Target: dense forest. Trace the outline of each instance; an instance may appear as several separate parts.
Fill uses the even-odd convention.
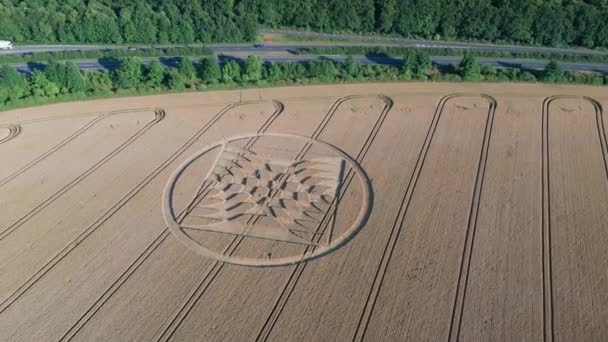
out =
[[[286,27],[331,32],[378,33],[438,39],[467,39],[561,46],[608,47],[608,1],[604,0],[331,0],[132,0],[0,0],[0,38],[21,42],[47,42],[160,43],[229,42],[254,40],[259,27],[275,28]]]

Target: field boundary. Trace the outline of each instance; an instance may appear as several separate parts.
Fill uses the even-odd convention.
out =
[[[272,103],[275,109],[268,119],[273,120],[283,112],[285,106],[282,102],[275,100],[261,100],[259,101],[248,101],[233,103],[229,104],[223,108],[204,125],[178,149],[135,187],[92,225],[96,229],[101,225],[163,171],[174,161],[180,156],[202,136],[229,111],[235,108],[245,105],[265,103]],[[162,231],[153,241],[123,272],[83,314],[62,337],[60,341],[68,341],[72,339],[108,300],[134,273],[145,261],[166,239],[171,234],[167,226]],[[82,240],[92,233],[92,230],[86,232],[86,236],[83,236]]]
[[[542,105],[542,212],[542,228],[541,232],[542,240],[542,267],[543,289],[543,334],[545,342],[555,341],[553,300],[554,301],[553,291],[551,243],[551,228],[550,179],[549,154],[549,116],[551,103],[556,100],[563,99],[579,99],[589,103],[594,107],[595,111],[598,137],[603,158],[606,176],[608,181],[608,154],[607,139],[603,114],[603,109],[600,103],[594,99],[586,96],[564,95],[555,95],[544,99]]]
[[[441,98],[437,106],[422,148],[418,156],[414,170],[410,178],[387,242],[371,286],[362,312],[351,341],[362,341],[365,336],[375,305],[378,296],[398,239],[401,233],[403,225],[409,206],[423,167],[438,124],[446,104],[452,98],[478,96],[488,101],[489,105],[483,142],[480,154],[480,158],[471,207],[463,251],[463,257],[457,285],[461,282],[462,274],[462,267],[465,255],[470,255],[471,244],[467,242],[473,234],[469,232],[475,229],[480,189],[483,181],[483,173],[480,180],[480,166],[485,166],[485,156],[487,156],[487,144],[489,144],[493,119],[496,107],[496,101],[493,97],[483,94],[474,94],[459,93],[447,95]],[[459,296],[457,288],[453,306],[453,313],[450,326],[454,325],[454,314]]]

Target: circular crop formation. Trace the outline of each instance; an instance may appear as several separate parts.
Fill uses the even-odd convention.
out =
[[[360,165],[346,153],[327,142],[298,135],[274,133],[263,133],[232,137],[204,147],[181,164],[174,172],[167,183],[163,196],[163,212],[165,220],[173,234],[190,249],[201,255],[223,262],[247,266],[279,266],[293,264],[314,259],[328,254],[343,246],[359,232],[366,222],[371,210],[371,183]],[[290,250],[290,255],[273,258],[270,252],[259,250],[264,257],[255,258],[235,256],[238,242],[245,239],[263,240],[303,247]],[[343,210],[347,214],[356,213],[348,217],[348,227],[334,227],[332,218],[341,199],[346,191],[361,191],[360,202],[356,210]],[[276,139],[303,146],[299,153],[292,153],[295,157],[280,159],[258,147],[260,139]],[[192,190],[192,198],[186,207],[178,211],[174,205],[176,184],[187,177],[199,177],[202,173],[204,178],[194,180],[198,187]],[[233,237],[234,250],[223,247],[211,247],[186,232],[193,231],[219,233]],[[188,172],[202,157],[213,157],[213,161],[207,172]],[[358,186],[348,186],[353,178],[358,178]],[[315,157],[306,158],[312,148]]]

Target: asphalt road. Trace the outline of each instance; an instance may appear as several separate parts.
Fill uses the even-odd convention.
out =
[[[365,36],[342,34],[334,34],[281,30],[264,30],[260,33],[272,33],[295,37],[304,37],[314,39],[335,40],[325,44],[300,42],[291,44],[274,44],[270,43],[260,47],[244,44],[216,44],[204,45],[209,47],[217,53],[236,52],[257,52],[261,51],[269,52],[292,51],[305,48],[335,46],[346,47],[360,46],[367,42],[382,45],[389,45],[408,46],[424,48],[438,48],[465,49],[481,51],[499,51],[512,53],[531,52],[548,52],[571,55],[608,55],[608,52],[578,48],[556,48],[531,46],[462,42],[441,41],[387,37],[383,36]],[[123,49],[128,46],[106,45],[102,44],[56,45],[46,44],[48,45],[17,45],[11,50],[0,50],[0,55],[13,54],[22,54],[42,52],[85,50],[96,50]],[[159,48],[185,46],[183,45],[153,45]],[[150,48],[152,45],[133,44],[132,47]],[[201,44],[191,44],[188,46],[204,46]]]
[[[497,67],[514,67],[535,70],[542,70],[548,61],[541,60],[521,59],[491,58],[477,58],[476,60],[483,65],[491,65]],[[320,60],[324,58],[338,62],[342,62],[347,58],[344,56],[324,56],[302,55],[271,55],[265,54],[260,56],[264,62],[304,62]],[[119,65],[118,59],[110,59],[100,60],[94,59],[92,60],[79,60],[73,61],[83,70],[93,71],[98,70],[115,70]],[[564,70],[575,71],[588,71],[593,72],[608,73],[608,65],[604,64],[563,62],[559,64]],[[357,63],[366,64],[400,65],[401,60],[397,58],[385,57],[378,57],[356,56]],[[30,73],[37,69],[41,71],[44,67],[43,63],[32,62],[30,63],[13,64],[17,69],[24,73]],[[450,64],[459,64],[461,57],[454,57],[438,56],[432,57],[432,61],[435,65],[442,66],[446,66]],[[177,67],[179,64],[179,58],[141,58],[147,64],[154,60],[159,60],[161,64],[167,67]],[[222,63],[230,59],[242,59],[242,52],[240,49],[241,54],[233,55],[229,53],[223,53],[219,55],[220,62]]]
[[[526,52],[550,52],[575,55],[608,55],[606,52],[584,49],[565,49],[525,46],[423,40],[374,36],[364,36],[278,30],[266,30],[261,33],[276,33],[289,36],[329,40],[339,40],[329,44],[309,43],[277,44],[266,44],[259,46],[244,44],[217,44],[207,45],[220,57],[220,61],[231,58],[239,59],[248,54],[258,55],[266,62],[304,62],[326,58],[339,62],[344,60],[346,56],[326,56],[302,55],[294,54],[299,50],[307,48],[334,46],[360,46],[362,42],[370,42],[375,44],[388,45],[411,46],[433,48],[471,49],[483,51]],[[126,46],[100,45],[19,45],[11,50],[0,50],[0,54],[20,54],[42,52],[80,50],[95,50],[124,49]],[[480,64],[498,67],[515,67],[534,70],[542,69],[548,61],[531,59],[497,58],[476,58]],[[608,65],[599,63],[561,62],[563,70],[608,73]],[[75,60],[82,70],[112,70],[118,67],[118,61],[112,58],[103,60]],[[398,65],[402,61],[391,57],[376,57],[356,56],[358,63],[367,64]],[[432,58],[433,63],[439,66],[459,63],[460,57],[437,56]],[[34,62],[14,65],[21,71],[25,73],[30,73],[37,69],[43,69],[44,64]],[[161,58],[161,63],[166,66],[178,66],[178,60],[174,58]],[[143,58],[146,63],[157,58]],[[156,45],[160,48],[173,46],[177,45]],[[144,45],[132,45],[136,47],[151,48]],[[203,46],[200,44],[192,46]]]
[[[17,45],[12,48],[14,49],[6,50],[0,50],[0,55],[28,54],[32,53],[49,52],[67,51],[86,50],[102,50],[114,48],[119,48],[117,47],[98,45]]]
[[[512,53],[533,52],[545,52],[572,55],[608,55],[608,52],[581,48],[559,48],[532,46],[483,43],[442,41],[379,36],[365,36],[345,34],[334,34],[302,31],[280,30],[262,30],[261,33],[266,34],[280,34],[286,36],[311,38],[313,39],[336,40],[337,47],[343,44],[348,44],[348,41],[367,42],[382,44],[389,44],[406,45],[424,48],[440,48],[463,49],[468,49],[480,51],[499,51]]]

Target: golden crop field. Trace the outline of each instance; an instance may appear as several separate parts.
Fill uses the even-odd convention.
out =
[[[57,104],[0,113],[0,341],[367,341],[608,340],[608,158],[605,123],[608,94],[603,88],[518,84],[388,83],[293,87],[135,97]]]

